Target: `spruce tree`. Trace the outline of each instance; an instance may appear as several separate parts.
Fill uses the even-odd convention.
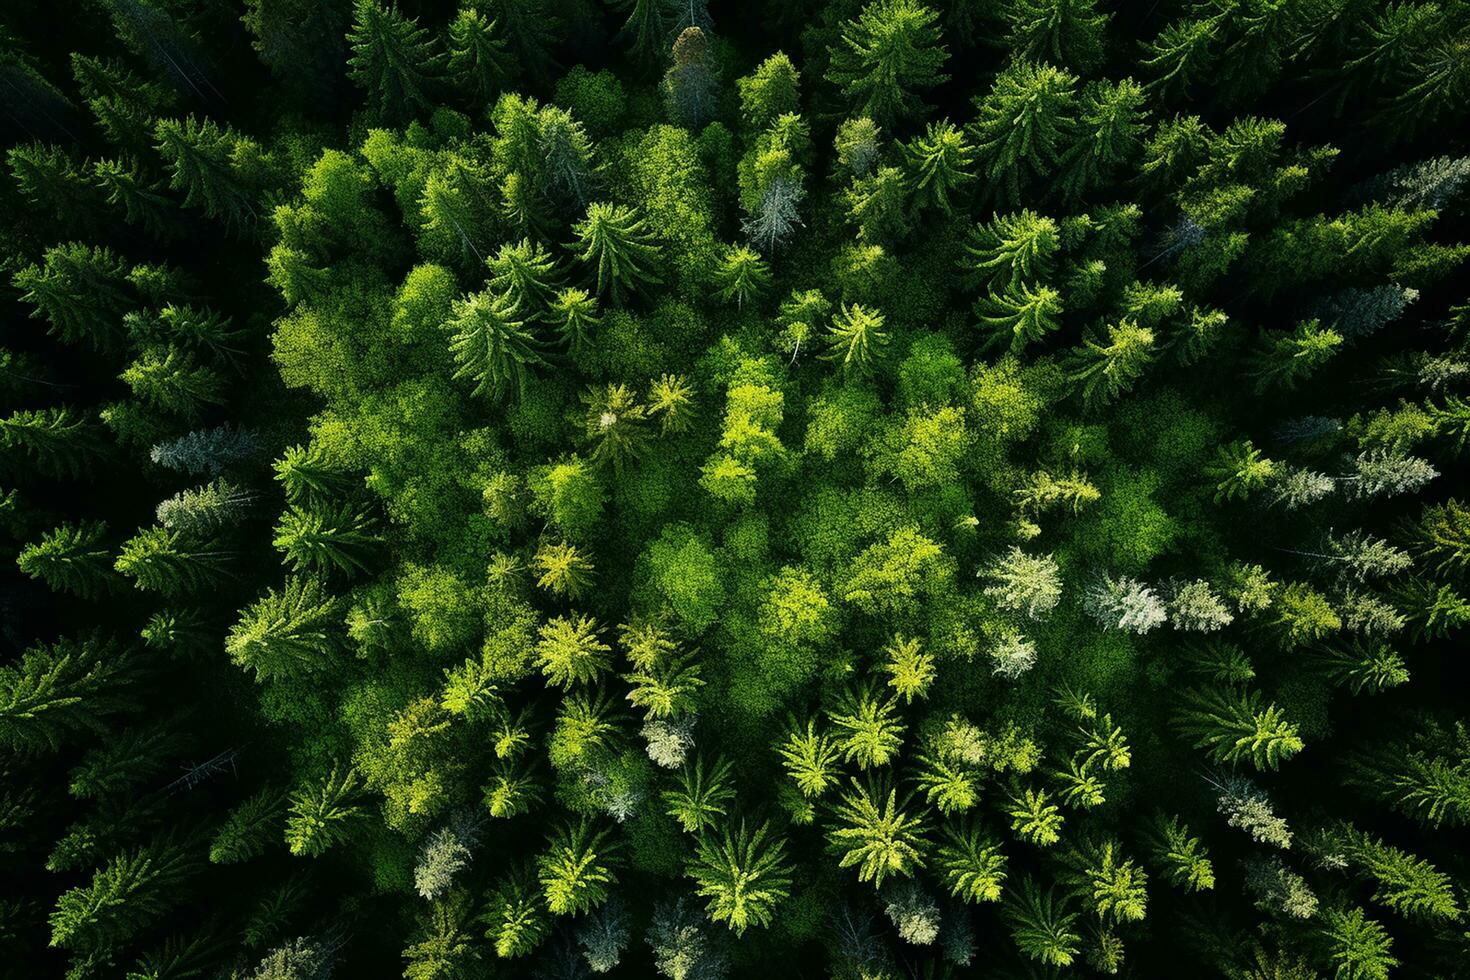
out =
[[[347,61],[349,78],[366,93],[369,109],[374,117],[388,124],[401,124],[430,109],[430,91],[435,83],[442,59],[427,31],[398,10],[397,5],[385,9],[378,0],[354,0],[352,25],[347,37],[351,52]]]
[[[586,217],[572,228],[578,239],[574,247],[580,260],[595,270],[595,282],[598,293],[607,295],[617,304],[626,292],[636,291],[646,284],[655,284],[661,281],[653,271],[661,252],[645,228],[643,220],[629,207],[606,203],[594,203],[589,207]]]
[[[108,531],[104,521],[84,521],[77,524],[63,524],[46,533],[37,541],[22,548],[16,560],[21,571],[30,576],[45,581],[52,589],[69,592],[87,598],[98,598],[113,590],[120,583],[113,569],[110,549],[103,544]]]
[[[884,127],[898,120],[921,115],[925,108],[919,100],[919,92],[942,83],[949,78],[941,70],[950,55],[941,43],[937,12],[913,0],[874,0],[863,7],[857,18],[843,23],[839,42],[831,51],[831,63],[825,77],[841,89],[853,111],[870,117]]]

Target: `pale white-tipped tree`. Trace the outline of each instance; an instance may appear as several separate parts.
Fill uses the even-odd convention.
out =
[[[1056,607],[1061,598],[1062,584],[1059,563],[1049,555],[1030,555],[1013,545],[1007,553],[995,559],[979,571],[979,577],[989,582],[983,591],[1004,610],[1023,613],[1032,619],[1039,619]]]
[[[1438,470],[1428,461],[1393,448],[1377,448],[1362,452],[1352,460],[1350,473],[1341,478],[1348,495],[1355,499],[1371,500],[1383,497],[1391,497],[1419,490],[1440,475]]]
[[[1196,632],[1216,632],[1233,622],[1234,616],[1224,601],[1214,590],[1208,581],[1201,579],[1189,582],[1179,581],[1170,583],[1167,589],[1167,603],[1169,620],[1175,629]]]
[[[932,945],[940,935],[942,920],[939,906],[913,879],[904,879],[893,883],[885,889],[883,895],[884,911],[904,941],[916,945]]]
[[[1085,594],[1085,608],[1106,630],[1114,629],[1136,634],[1144,634],[1163,624],[1167,618],[1166,605],[1153,588],[1128,576],[1115,578],[1105,573]]]
[[[1037,655],[1034,643],[1017,630],[1006,628],[987,650],[992,662],[992,673],[1010,680],[1015,680],[1027,673],[1035,664]]]
[[[1301,467],[1290,467],[1272,484],[1270,500],[1272,504],[1290,511],[1312,504],[1329,496],[1337,487],[1337,481],[1330,476]]]
[[[695,744],[692,732],[693,718],[687,716],[682,718],[649,720],[642,727],[641,734],[646,743],[646,751],[649,759],[662,768],[675,769],[683,765],[689,751]]]

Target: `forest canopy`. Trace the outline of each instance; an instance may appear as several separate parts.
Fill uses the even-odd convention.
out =
[[[0,976],[148,980],[830,977],[834,980],[1091,975],[1365,980],[1463,975],[1470,960],[1470,713],[1462,648],[1470,616],[1470,279],[1470,4],[1459,0],[752,0],[13,0],[0,11],[0,401]]]

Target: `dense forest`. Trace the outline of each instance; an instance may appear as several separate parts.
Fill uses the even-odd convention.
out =
[[[846,980],[1093,975],[1291,980],[1470,976],[1470,712],[1462,637],[1470,621],[1470,228],[1470,1],[1403,0],[8,0],[0,11],[0,920],[0,976],[164,980],[781,977]]]

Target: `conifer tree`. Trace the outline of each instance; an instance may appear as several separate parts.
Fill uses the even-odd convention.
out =
[[[27,648],[16,663],[0,666],[0,741],[16,753],[56,750],[74,735],[104,731],[107,717],[135,706],[133,690],[135,661],[122,650],[98,636],[84,636]]]
[[[123,543],[115,563],[116,570],[134,581],[136,588],[160,592],[167,597],[201,590],[218,583],[224,576],[233,555],[219,547],[216,541],[192,539],[176,530],[157,525],[142,531]]]
[[[990,92],[977,102],[979,117],[972,126],[981,173],[994,196],[1003,201],[1015,202],[1033,179],[1047,176],[1055,169],[1074,140],[1078,112],[1075,76],[1049,65],[1017,60],[998,76]]]
[[[192,421],[201,417],[208,407],[224,404],[226,397],[226,382],[222,375],[211,367],[199,365],[191,354],[174,347],[154,348],[147,351],[124,370],[120,377],[144,403],[172,412]]]
[[[343,504],[336,507],[292,505],[283,515],[275,530],[273,545],[284,554],[283,560],[296,572],[310,571],[323,572],[334,569],[350,575],[368,571],[367,560],[382,542],[375,523],[369,514],[348,504]]]
[[[1030,877],[1023,880],[1019,888],[1009,894],[1003,907],[1003,914],[1010,927],[1012,936],[1023,954],[1045,965],[1060,967],[1070,966],[1079,955],[1081,935],[1074,930],[1078,916],[1049,889],[1045,891]]]
[[[170,169],[170,189],[185,192],[185,206],[200,208],[208,217],[221,219],[228,224],[245,224],[255,220],[257,213],[250,189],[235,171],[235,163],[246,141],[228,127],[222,128],[211,119],[201,121],[191,115],[182,120],[160,119],[153,130],[157,149]]]
[[[844,305],[833,317],[828,329],[826,341],[827,349],[822,358],[840,363],[844,372],[867,377],[874,372],[890,338],[884,328],[885,317],[881,312],[869,309],[859,304]]]
[[[164,836],[147,845],[122,851],[96,870],[89,884],[76,886],[63,893],[50,917],[51,945],[67,949],[82,959],[94,955],[105,959],[122,944],[164,916],[184,899],[183,891],[198,870],[199,862],[188,845]]]
[[[974,179],[972,168],[975,152],[963,131],[947,121],[931,123],[924,134],[905,145],[904,150],[915,198],[920,206],[937,206],[946,217],[954,212],[950,195]]]
[[[509,295],[483,290],[456,301],[446,327],[450,334],[450,348],[457,366],[454,378],[467,378],[475,382],[471,394],[498,397],[507,391],[523,392],[529,368],[547,365],[543,354],[544,344],[519,316],[515,303]]]
[[[309,780],[289,794],[289,811],[284,830],[285,840],[291,853],[298,856],[316,857],[349,839],[361,810],[356,801],[361,780],[355,769],[335,766],[327,775]]]
[[[927,849],[923,819],[908,812],[909,798],[899,798],[897,789],[881,781],[861,783],[854,779],[850,790],[843,795],[835,812],[837,824],[828,834],[832,846],[841,853],[840,868],[857,867],[858,879],[880,888],[886,878],[906,878],[925,865],[924,854]]]
[[[833,48],[826,78],[840,88],[854,111],[870,117],[881,126],[923,114],[924,108],[917,93],[946,81],[948,77],[941,70],[950,55],[941,43],[937,12],[912,0],[874,0],[864,6],[857,18],[843,23],[839,44]]]
[[[661,86],[667,114],[673,123],[692,130],[701,129],[714,113],[717,90],[717,78],[709,50],[709,40],[699,26],[690,26],[683,29],[673,43],[671,54],[672,64],[663,77]]]
[[[263,853],[272,840],[279,841],[286,810],[286,794],[275,787],[266,787],[234,808],[216,831],[209,849],[209,860],[216,864],[235,864],[251,859]]]
[[[104,521],[84,521],[77,524],[63,524],[46,533],[37,541],[23,548],[17,556],[17,564],[23,573],[42,580],[52,589],[70,592],[85,598],[97,598],[111,591],[119,583],[112,566],[111,550],[102,543],[108,531]]]
[[[664,791],[662,797],[666,805],[666,813],[675,819],[686,833],[697,834],[717,825],[726,815],[735,792],[731,784],[731,763],[722,757],[706,767],[704,757],[699,757],[683,766],[678,789]]]
[[[743,819],[732,835],[728,827],[719,839],[708,833],[698,839],[694,856],[686,872],[697,884],[696,894],[707,899],[707,911],[712,921],[725,923],[737,937],[752,925],[769,926],[777,904],[787,896],[792,880],[784,839],[772,835],[769,823],[763,823],[751,831]]]
[[[715,275],[715,282],[719,289],[719,297],[727,302],[734,299],[737,309],[743,309],[746,302],[757,300],[770,283],[770,270],[768,265],[757,252],[747,246],[734,245],[727,247]]]
[[[636,291],[644,285],[661,282],[653,270],[661,251],[646,230],[642,219],[629,207],[605,203],[594,203],[589,208],[585,218],[572,228],[578,240],[575,246],[579,260],[595,268],[597,292],[609,295],[614,303],[618,303],[626,291]]]
[[[1004,9],[1010,32],[1005,42],[1015,57],[1033,61],[1047,62],[1084,73],[1096,67],[1104,58],[1106,42],[1106,26],[1112,14],[1098,13],[1096,0],[1019,0]]]
[[[1071,361],[1070,379],[1079,384],[1085,403],[1090,407],[1106,405],[1130,390],[1157,356],[1154,332],[1125,318],[1084,340],[1084,346],[1074,351]]]
[[[472,6],[460,10],[448,26],[447,55],[447,78],[453,89],[467,97],[472,105],[489,105],[519,72],[498,21]]]
[[[1175,726],[1199,748],[1208,749],[1215,761],[1235,763],[1247,759],[1259,770],[1278,768],[1280,762],[1297,754],[1304,747],[1296,726],[1286,720],[1284,713],[1274,704],[1263,706],[1261,692],[1232,690],[1227,688],[1194,688],[1185,690],[1181,706],[1175,713]]]
[[[348,61],[348,76],[367,96],[369,109],[376,118],[388,124],[400,124],[431,108],[429,91],[440,68],[441,54],[436,51],[428,32],[393,6],[385,9],[378,0],[354,0],[352,26],[346,37],[352,50]]]
[[[85,343],[100,351],[111,351],[117,344],[122,315],[132,303],[132,291],[128,282],[128,265],[107,247],[89,247],[76,242],[47,248],[42,265],[27,265],[12,276],[12,284],[20,293],[21,300],[33,306],[31,317],[48,321],[50,332],[66,343]]]
[[[964,257],[959,266],[979,282],[988,281],[992,289],[1019,286],[1028,281],[1046,280],[1052,272],[1052,262],[1061,245],[1058,225],[1053,219],[1041,216],[1029,210],[998,216],[990,221],[976,224],[968,234]]]
[[[273,589],[243,612],[225,640],[225,650],[237,666],[253,670],[258,680],[295,676],[323,669],[334,661],[339,641],[336,634],[341,605],[336,599],[327,595],[314,579],[292,578],[279,590]]]
[[[1060,291],[1044,286],[1033,287],[1022,283],[1009,285],[999,296],[993,292],[977,301],[976,311],[981,328],[989,333],[986,347],[1006,346],[1012,353],[1021,353],[1028,344],[1040,341],[1061,326],[1060,317],[1064,311]]]
[[[606,829],[597,829],[587,818],[575,824],[569,824],[553,832],[549,839],[546,851],[537,858],[538,875],[547,909],[555,916],[574,915],[596,908],[607,901],[610,888],[618,883],[612,859],[615,848]]]

